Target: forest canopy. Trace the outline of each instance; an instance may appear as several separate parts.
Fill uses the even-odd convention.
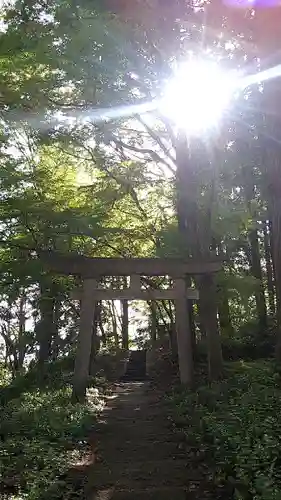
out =
[[[191,277],[188,284],[199,289],[200,300],[189,305],[196,363],[206,359],[208,350],[210,379],[219,379],[223,370],[223,361],[275,357],[278,363],[281,357],[281,196],[279,91],[279,9],[235,9],[216,0],[194,6],[183,0],[169,1],[76,0],[48,1],[20,0],[4,3],[1,8],[0,42],[1,98],[0,133],[0,358],[3,386],[33,373],[34,367],[54,366],[74,359],[79,329],[79,304],[72,300],[72,292],[80,283],[78,278],[51,274],[37,258],[43,250],[91,257],[169,257],[210,259],[214,256],[222,261],[222,269],[214,276]],[[109,300],[98,303],[95,310],[91,363],[101,353],[114,353],[138,347],[145,348],[174,331],[175,314],[173,301],[135,302]],[[143,278],[143,286],[168,288],[169,278]],[[60,398],[64,401],[69,397],[69,386],[56,394],[44,396],[46,406]],[[113,285],[126,288],[127,280],[120,277]],[[80,426],[89,415],[76,415]],[[14,413],[9,402],[5,415]],[[218,425],[207,417],[211,429]],[[74,410],[68,406],[64,418]],[[103,287],[109,283],[104,277]]]

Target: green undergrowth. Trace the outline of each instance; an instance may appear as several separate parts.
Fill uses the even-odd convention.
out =
[[[266,329],[260,327],[259,323],[255,321],[248,322],[241,326],[239,330],[226,333],[221,336],[221,343],[223,358],[226,361],[254,361],[256,360],[274,358],[275,352],[275,346],[277,325],[275,320],[269,317]],[[197,346],[196,353],[197,362],[207,362],[208,352],[207,338],[201,340]]]
[[[257,361],[255,362],[237,362],[229,363],[226,367],[226,376],[222,381],[199,387],[195,392],[177,392],[170,397],[174,408],[175,424],[180,425],[186,438],[186,451],[197,462],[209,467],[211,482],[216,484],[219,490],[225,492],[225,498],[232,498],[236,500],[281,500],[281,387],[280,376],[272,361]]]
[[[65,477],[69,468],[80,460],[86,450],[87,437],[94,427],[97,415],[102,408],[104,399],[105,383],[99,380],[93,381],[94,387],[88,390],[87,404],[73,404],[70,399],[71,393],[70,384],[63,379],[61,365],[45,368],[44,376],[35,368],[31,375],[20,377],[0,390],[1,401],[0,418],[0,498],[21,500],[22,499],[35,500],[39,499],[72,498],[67,485],[61,478]],[[37,372],[37,388],[36,385],[36,370]]]

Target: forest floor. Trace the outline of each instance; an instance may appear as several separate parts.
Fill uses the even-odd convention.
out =
[[[45,372],[34,369],[12,381],[4,379],[0,389],[0,498],[4,500],[185,500],[218,500],[241,499],[274,500],[281,498],[281,477],[280,473],[281,455],[281,388],[280,369],[273,360],[242,361],[225,363],[224,377],[216,382],[208,383],[201,368],[198,374],[200,382],[194,391],[187,391],[175,385],[167,389],[163,381],[119,383],[112,386],[103,379],[95,379],[87,392],[86,404],[71,404],[71,373],[67,371],[68,360],[48,365]]]
[[[106,405],[92,439],[93,447],[97,448],[97,460],[88,469],[86,491],[87,500],[176,500],[197,499],[204,500],[211,497],[206,492],[206,479],[200,470],[192,465],[187,453],[181,447],[181,435],[174,432],[169,414],[169,406],[163,394],[152,387],[148,382],[142,383],[117,384]]]

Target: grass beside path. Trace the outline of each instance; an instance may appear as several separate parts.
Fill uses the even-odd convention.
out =
[[[185,438],[184,447],[193,460],[208,470],[210,483],[215,484],[221,498],[241,500],[281,500],[281,387],[280,376],[272,361],[257,361],[255,362],[234,362],[226,365],[226,377],[222,381],[202,386],[193,393],[182,391],[173,394],[170,399],[174,409],[174,425],[181,430]]]
[[[63,367],[59,364],[47,367],[44,376],[35,370],[27,376],[20,377],[11,384],[7,384],[0,389],[1,406],[0,415],[0,497],[12,500],[67,499],[74,498],[71,485],[64,479],[69,468],[78,463],[87,451],[87,441],[89,434],[94,427],[97,415],[103,407],[105,385],[100,381],[94,381],[95,389],[89,389],[86,405],[72,404],[70,400],[71,389],[68,381],[70,377],[65,375]]]

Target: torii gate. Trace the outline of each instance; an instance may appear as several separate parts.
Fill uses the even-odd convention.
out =
[[[75,364],[73,384],[73,397],[77,400],[84,400],[89,372],[89,367],[95,306],[98,300],[122,299],[155,300],[172,299],[175,303],[176,325],[180,378],[183,385],[191,385],[193,376],[193,364],[192,339],[187,304],[187,299],[197,300],[199,296],[198,290],[186,287],[186,276],[191,275],[210,274],[218,271],[221,267],[221,262],[216,259],[209,261],[196,261],[192,259],[185,260],[176,258],[91,258],[72,254],[64,255],[54,252],[42,252],[40,256],[47,265],[50,270],[57,273],[80,276],[82,280],[82,288],[74,292],[72,298],[80,300],[81,305],[80,314],[80,322],[78,342]],[[141,289],[141,276],[170,276],[173,281],[173,287],[165,290]],[[130,276],[130,286],[126,289],[103,289],[98,287],[98,281],[105,276]]]

